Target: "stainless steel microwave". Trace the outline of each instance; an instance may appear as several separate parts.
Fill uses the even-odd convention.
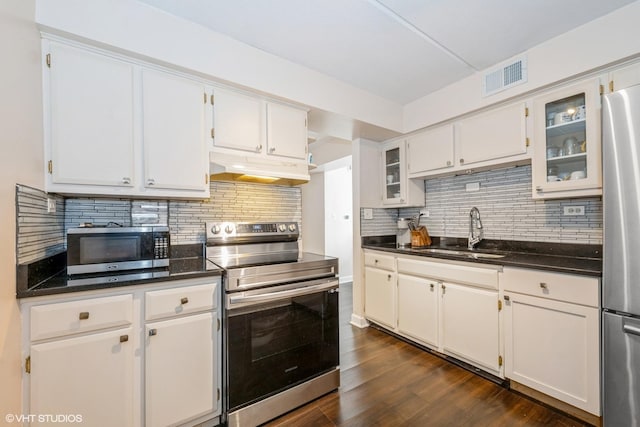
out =
[[[111,272],[162,267],[169,266],[169,230],[167,226],[148,226],[144,227],[88,227],[70,228],[67,232],[67,273],[71,275],[76,274]]]

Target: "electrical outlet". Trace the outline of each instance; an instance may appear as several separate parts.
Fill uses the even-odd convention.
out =
[[[425,208],[421,209],[420,210],[420,214],[421,214],[426,218],[430,217],[430,211]]]
[[[363,209],[364,219],[367,220],[372,220],[373,218],[373,209],[369,208],[365,208]]]
[[[51,198],[47,198],[47,212],[50,213],[55,213],[56,211],[56,204],[55,199]]]
[[[465,187],[467,193],[468,192],[472,192],[479,191],[480,189],[480,183],[478,182],[474,182],[476,183],[467,183]]]
[[[565,206],[564,209],[564,215],[567,216],[581,216],[585,215],[585,211],[584,206]]]

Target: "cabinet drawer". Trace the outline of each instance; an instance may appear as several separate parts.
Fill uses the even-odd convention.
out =
[[[490,268],[483,268],[458,264],[451,264],[444,262],[440,262],[412,259],[398,258],[398,272],[411,275],[424,277],[456,283],[468,284],[479,287],[494,289],[498,289],[498,270]]]
[[[217,284],[212,283],[210,284],[198,285],[174,288],[155,291],[150,291],[145,294],[145,319],[150,320],[202,311],[211,310],[216,307],[215,295]]]
[[[31,323],[30,328],[30,337],[32,341],[113,327],[131,325],[133,316],[133,296],[130,294],[48,304],[31,307],[30,312]]]
[[[364,261],[366,266],[374,267],[391,271],[395,270],[395,260],[393,256],[385,255],[378,252],[365,252],[364,257]]]
[[[595,307],[599,307],[599,278],[582,276],[562,273],[558,273],[535,270],[511,268],[505,267],[501,279],[504,290],[522,293],[534,296],[579,304]]]

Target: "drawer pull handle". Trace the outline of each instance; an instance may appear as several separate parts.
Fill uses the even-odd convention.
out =
[[[543,282],[540,283],[540,288],[545,289],[545,290],[548,289],[547,283]]]
[[[150,329],[148,333],[150,337],[151,336],[156,336],[157,334],[157,329],[153,328],[154,329]]]
[[[89,312],[80,312],[79,315],[79,320],[84,320],[89,319]]]
[[[128,341],[129,339],[128,335],[121,335],[119,339],[120,343],[123,343]]]
[[[187,297],[182,297],[180,301],[182,305],[187,304],[189,301]]]

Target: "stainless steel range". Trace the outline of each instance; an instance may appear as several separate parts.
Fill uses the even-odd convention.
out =
[[[229,426],[254,426],[265,422],[339,387],[338,259],[299,251],[299,228],[295,222],[269,222],[253,223],[207,222],[207,258],[222,269],[225,292],[225,326],[224,330],[226,402]]]

